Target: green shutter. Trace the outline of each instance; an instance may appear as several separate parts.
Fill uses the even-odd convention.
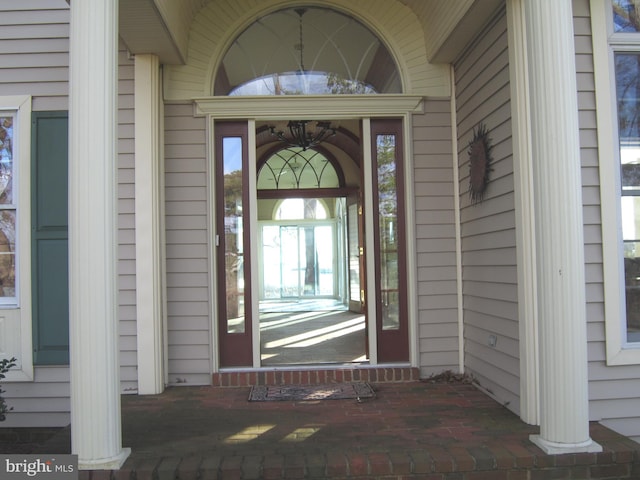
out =
[[[69,311],[68,288],[68,232],[67,209],[68,175],[68,112],[34,112],[32,118],[31,206],[32,214],[32,296],[34,365],[69,364]]]

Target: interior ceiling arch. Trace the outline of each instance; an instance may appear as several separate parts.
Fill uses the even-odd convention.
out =
[[[211,0],[203,6],[194,17],[189,34],[187,61],[185,65],[167,65],[165,71],[165,99],[170,100],[181,100],[213,96],[215,75],[223,57],[231,43],[249,25],[265,15],[283,8],[301,6],[300,1],[276,0],[257,2],[253,0]],[[428,63],[423,30],[418,18],[410,8],[395,0],[318,0],[304,3],[304,6],[319,6],[335,9],[360,21],[385,42],[396,61],[402,78],[403,93],[436,96],[448,96],[450,87],[448,66]]]

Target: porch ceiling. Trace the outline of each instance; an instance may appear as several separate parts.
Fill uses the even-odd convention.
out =
[[[120,0],[120,12],[119,17],[120,36],[132,54],[156,53],[163,64],[184,64],[186,60],[190,27],[196,13],[205,5],[218,0]],[[458,0],[454,2],[447,0],[397,0],[412,10],[418,18],[422,26],[428,57],[434,63],[450,63],[473,38],[504,0]]]

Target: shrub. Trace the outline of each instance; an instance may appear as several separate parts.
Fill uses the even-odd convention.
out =
[[[10,359],[6,359],[0,360],[0,380],[4,379],[6,374],[11,368],[15,366],[17,360],[14,356]],[[14,408],[8,406],[5,399],[2,394],[5,392],[0,385],[0,422],[6,420],[6,414],[10,411]]]

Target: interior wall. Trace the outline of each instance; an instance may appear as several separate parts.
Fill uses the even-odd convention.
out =
[[[473,376],[482,388],[515,412],[519,412],[519,341],[514,189],[511,135],[507,26],[505,12],[503,8],[471,46],[454,64],[457,113],[458,146],[460,181],[460,213],[462,245],[465,371]],[[488,187],[483,200],[474,204],[469,196],[469,163],[468,146],[480,124],[486,127],[492,148]]]

